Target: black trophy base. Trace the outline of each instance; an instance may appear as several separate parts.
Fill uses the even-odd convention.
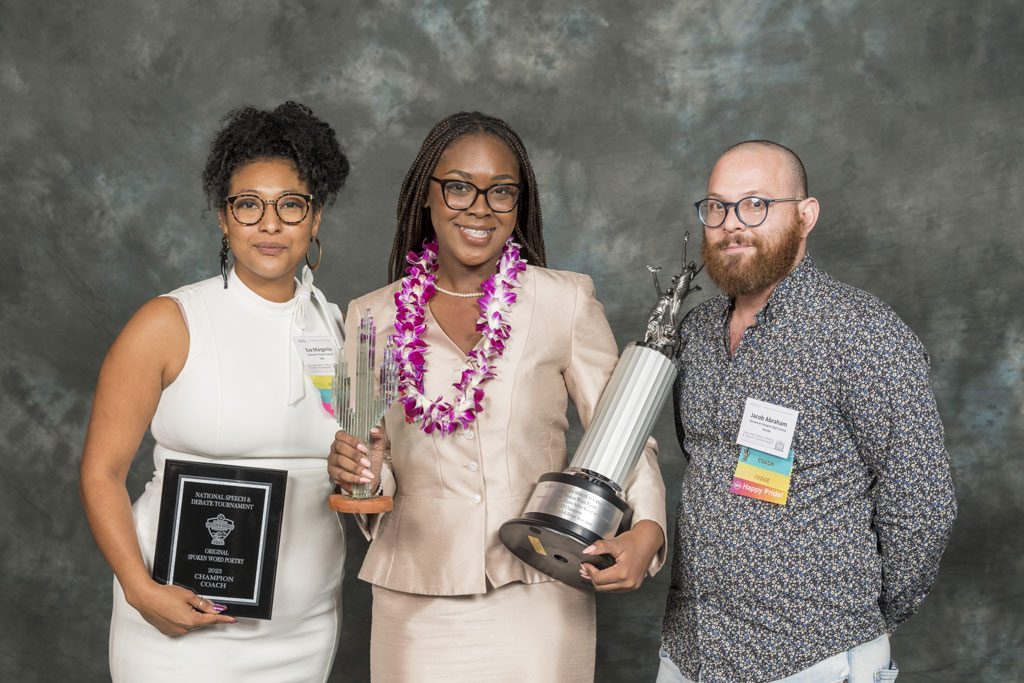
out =
[[[591,582],[581,577],[580,568],[583,563],[588,563],[600,569],[606,569],[614,564],[614,558],[609,555],[586,555],[581,552],[601,537],[577,525],[560,518],[540,513],[529,513],[528,517],[515,518],[504,523],[499,530],[500,539],[520,560],[542,572],[568,585],[583,589],[593,590]]]

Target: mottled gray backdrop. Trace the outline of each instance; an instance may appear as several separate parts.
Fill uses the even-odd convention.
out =
[[[334,126],[352,159],[351,181],[325,219],[320,287],[338,303],[384,284],[399,185],[426,132],[437,119],[459,109],[477,109],[506,118],[518,130],[532,155],[540,185],[551,266],[592,274],[621,346],[640,334],[653,294],[645,262],[673,268],[683,229],[699,234],[691,203],[702,196],[710,167],[722,148],[742,139],[768,136],[800,152],[823,210],[809,249],[825,270],[888,301],[921,337],[932,353],[935,390],[945,423],[961,511],[937,584],[921,612],[892,638],[903,681],[1009,681],[1022,676],[1022,472],[1018,451],[1022,441],[1024,134],[1024,12],[1015,0],[960,2],[666,0],[528,1],[118,1],[69,3],[1,0],[0,10],[0,222],[6,259],[0,274],[2,452],[0,456],[0,679],[15,681],[102,681],[105,677],[111,573],[90,537],[78,500],[77,471],[96,376],[103,355],[125,321],[147,298],[216,273],[219,235],[201,197],[199,175],[210,137],[226,111],[245,103],[268,107],[290,98],[304,102]],[[651,681],[668,577],[667,569],[636,594],[599,598],[598,681]],[[367,681],[368,591],[354,578],[365,544],[352,533],[347,566],[345,630],[332,681]],[[666,411],[657,429],[672,511],[684,465]],[[151,471],[147,438],[128,481],[135,496]]]

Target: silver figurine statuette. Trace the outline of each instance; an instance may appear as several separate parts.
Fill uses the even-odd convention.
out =
[[[644,341],[630,343],[623,352],[596,408],[594,416],[567,470],[542,475],[521,516],[503,523],[499,532],[502,542],[524,562],[564,583],[583,588],[593,587],[578,572],[584,561],[604,570],[615,562],[612,557],[583,555],[582,550],[598,540],[612,537],[630,527],[633,512],[623,498],[623,487],[633,472],[678,372],[673,360],[679,351],[682,302],[691,292],[700,290],[691,282],[704,266],[685,260],[689,233],[684,233],[682,271],[672,278],[672,286],[663,291],[658,281],[659,268],[648,266],[659,298],[649,315]]]
[[[376,388],[374,383],[376,351],[376,328],[371,314],[368,308],[360,320],[354,365],[350,376],[344,348],[340,350],[332,386],[332,401],[339,427],[365,444],[371,445],[370,429],[377,426],[398,395],[398,364],[394,358],[393,345],[389,342],[384,351]],[[354,484],[351,495],[335,494],[330,497],[330,507],[337,511],[368,513],[390,510],[392,506],[392,498],[374,495],[369,484]]]

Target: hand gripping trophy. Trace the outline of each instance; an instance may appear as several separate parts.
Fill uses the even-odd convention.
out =
[[[580,565],[585,561],[601,569],[611,566],[615,560],[607,555],[597,557],[582,554],[582,550],[598,540],[612,537],[630,527],[632,511],[623,498],[623,488],[633,471],[677,374],[674,360],[679,350],[679,327],[682,321],[681,306],[688,294],[701,288],[691,282],[704,266],[685,260],[689,233],[684,233],[682,271],[672,278],[672,286],[663,292],[658,281],[659,268],[648,266],[659,298],[650,313],[644,341],[630,343],[623,352],[598,402],[594,416],[567,470],[542,475],[521,516],[503,523],[499,532],[502,542],[521,560],[564,583],[583,588],[593,587],[579,575]]]
[[[379,423],[398,395],[398,365],[394,358],[393,348],[390,341],[385,349],[379,373],[378,390],[374,387],[376,330],[371,313],[368,309],[360,319],[354,369],[347,366],[344,348],[339,351],[332,388],[332,401],[340,428],[366,443],[371,443],[370,430]],[[381,496],[370,490],[370,484],[353,484],[351,495],[335,494],[330,496],[330,509],[342,512],[367,514],[389,511],[394,505],[391,497]]]

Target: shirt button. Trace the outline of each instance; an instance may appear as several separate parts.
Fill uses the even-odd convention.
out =
[[[477,504],[481,502],[481,497],[478,493],[478,495],[474,495],[471,499],[471,503]]]
[[[464,438],[468,440],[473,440],[474,438],[474,434],[472,431],[464,429],[462,433],[463,433]]]
[[[467,465],[467,469],[472,472],[474,472],[478,470],[478,466],[475,462],[471,462]]]

